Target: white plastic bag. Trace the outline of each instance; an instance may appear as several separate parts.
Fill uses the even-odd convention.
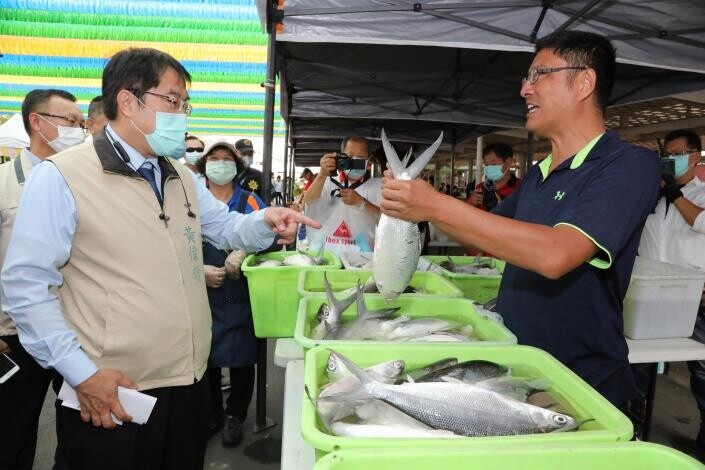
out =
[[[306,215],[320,221],[324,226],[319,230],[307,227],[307,237],[309,246],[313,251],[318,250],[325,241],[327,249],[337,253],[348,252],[372,252],[374,245],[374,235],[377,218],[358,206],[348,205],[338,198],[322,198],[306,206]]]

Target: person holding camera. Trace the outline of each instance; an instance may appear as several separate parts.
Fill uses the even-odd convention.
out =
[[[328,153],[320,159],[320,171],[304,195],[302,202],[307,208],[307,212],[316,213],[324,226],[320,231],[328,249],[338,252],[353,250],[372,251],[375,226],[380,213],[379,205],[381,196],[381,178],[372,178],[368,169],[369,149],[368,141],[363,137],[354,135],[344,138],[341,144],[341,153]],[[316,242],[309,236],[309,242]],[[338,179],[334,176],[339,171]]]
[[[689,130],[674,130],[664,137],[662,168],[661,196],[653,213],[647,218],[639,245],[639,255],[656,260],[699,270],[705,272],[705,182],[696,176],[695,169],[701,158],[702,144],[697,134]],[[705,456],[705,361],[689,361],[688,365],[691,375],[691,389],[699,410],[701,419],[699,431],[695,441],[696,447],[700,456]],[[692,338],[705,344],[705,309],[701,303]],[[647,379],[648,369],[636,368],[635,372],[638,378],[644,395]]]
[[[514,163],[513,148],[507,144],[498,142],[486,145],[483,150],[484,177],[484,181],[476,186],[474,192],[468,197],[467,203],[484,210],[490,211],[519,187],[522,181],[510,170]]]

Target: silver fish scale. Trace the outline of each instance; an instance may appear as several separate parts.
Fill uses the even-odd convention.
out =
[[[384,401],[435,429],[446,429],[463,436],[497,436],[542,433],[557,429],[562,426],[542,427],[533,421],[530,415],[531,411],[538,412],[546,416],[557,414],[548,410],[506,398],[493,392],[466,384],[442,383],[419,383],[394,386],[371,382],[364,387],[373,396]]]
[[[420,235],[416,224],[398,219],[382,214],[375,234],[375,247],[373,255],[373,262],[374,278],[380,293],[389,301],[393,300],[406,289],[416,269],[420,255]]]

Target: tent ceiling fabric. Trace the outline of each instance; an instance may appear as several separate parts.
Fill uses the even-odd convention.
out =
[[[382,2],[371,0],[284,0],[279,7],[283,20],[277,32],[278,60],[282,83],[281,113],[290,123],[294,145],[305,131],[308,142],[314,138],[309,123],[317,120],[320,140],[339,132],[326,124],[355,129],[356,123],[346,127],[342,121],[373,122],[369,130],[374,131],[387,122],[416,121],[424,129],[440,129],[446,124],[461,126],[456,138],[473,137],[478,133],[470,126],[479,125],[482,129],[524,127],[525,106],[519,95],[520,85],[533,56],[533,31],[538,39],[560,28],[592,31],[608,36],[616,47],[618,58],[618,79],[612,97],[612,106],[638,103],[705,88],[705,3],[686,0],[576,0],[544,2],[537,0],[513,1],[491,0],[408,2],[393,0]],[[264,15],[265,2],[259,2],[260,16]],[[543,3],[551,5],[543,11]]]
[[[217,134],[237,137],[262,135],[264,112],[264,89],[259,85],[264,81],[266,65],[266,35],[262,33],[254,0],[164,0],[160,1],[108,0],[67,1],[55,0],[0,0],[0,52],[0,113],[19,112],[24,95],[33,88],[63,88],[75,94],[84,113],[90,100],[101,93],[100,77],[107,60],[117,51],[130,47],[152,47],[169,53],[182,62],[193,78],[190,93],[194,110],[189,121],[189,131],[197,135]],[[283,124],[276,115],[275,135],[283,135]]]

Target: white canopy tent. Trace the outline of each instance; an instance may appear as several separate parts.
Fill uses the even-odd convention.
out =
[[[29,137],[24,128],[21,114],[16,113],[4,123],[0,127],[0,147],[16,149],[20,149],[29,146]]]

